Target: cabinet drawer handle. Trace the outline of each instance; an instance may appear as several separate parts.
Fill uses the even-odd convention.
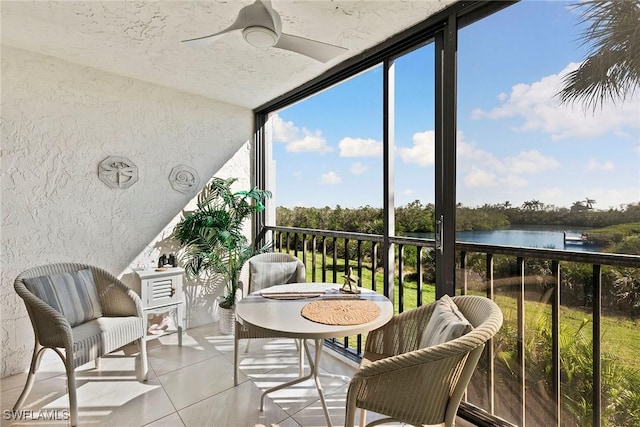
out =
[[[176,289],[175,287],[171,287],[171,290],[170,297],[173,297],[175,295]]]

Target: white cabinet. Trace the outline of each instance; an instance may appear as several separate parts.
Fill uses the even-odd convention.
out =
[[[179,345],[182,346],[182,336],[184,316],[183,287],[183,278],[184,270],[178,267],[173,268],[152,269],[135,272],[139,279],[133,288],[140,296],[145,314],[145,326],[148,338],[162,335],[169,332],[177,332]]]

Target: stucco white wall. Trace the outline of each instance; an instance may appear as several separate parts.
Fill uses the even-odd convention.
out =
[[[0,377],[23,371],[27,366],[33,344],[33,335],[24,306],[13,290],[13,280],[20,271],[34,265],[56,262],[77,261],[98,265],[117,275],[122,274],[162,233],[194,195],[186,195],[171,189],[168,177],[173,166],[185,164],[197,169],[203,184],[233,158],[227,169],[232,175],[249,174],[247,142],[251,135],[252,114],[249,110],[65,62],[55,58],[2,46],[1,103],[1,218],[0,293],[2,354]],[[98,163],[110,155],[126,156],[139,167],[139,181],[127,190],[108,188],[97,176]]]
[[[217,298],[225,292],[225,284],[220,275],[204,275],[200,278],[190,278],[185,275],[183,282],[183,298],[186,309],[184,321],[187,329],[219,320]],[[134,287],[134,282],[140,281],[133,269],[140,266],[154,269],[161,254],[175,254],[180,261],[183,251],[171,236],[175,226],[183,216],[181,211],[162,230],[135,258],[127,269],[119,276],[125,284]],[[233,177],[237,179],[232,188],[236,191],[249,189],[251,184],[250,175],[250,144],[246,144],[214,174],[222,178]],[[196,208],[197,194],[186,205],[183,210],[188,211]],[[251,235],[251,224],[247,221],[244,230],[248,239]]]

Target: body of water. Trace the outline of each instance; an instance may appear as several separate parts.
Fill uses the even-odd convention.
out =
[[[546,226],[521,226],[506,229],[473,231],[457,231],[455,240],[464,242],[523,247],[595,252],[600,251],[601,248],[578,243],[569,244],[565,244],[563,232],[567,232],[567,236],[578,237],[584,232],[589,230],[583,228],[581,229],[562,227]],[[407,236],[416,237],[433,238],[433,233],[408,233]]]

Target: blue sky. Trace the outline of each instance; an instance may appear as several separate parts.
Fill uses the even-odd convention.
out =
[[[526,0],[460,30],[458,56],[458,129],[457,200],[467,206],[509,202],[516,207],[533,198],[549,205],[569,207],[577,200],[596,199],[595,209],[606,209],[640,201],[640,94],[620,105],[608,104],[594,112],[584,111],[580,105],[560,107],[554,95],[561,86],[561,77],[584,60],[585,51],[578,42],[578,14],[563,2]],[[382,206],[382,68],[376,67],[339,85],[281,111],[271,119],[277,187],[273,195],[278,206],[336,207]],[[395,139],[395,203],[398,207],[418,199],[424,204],[434,203],[434,171],[433,162],[434,100],[433,43],[396,60]]]

